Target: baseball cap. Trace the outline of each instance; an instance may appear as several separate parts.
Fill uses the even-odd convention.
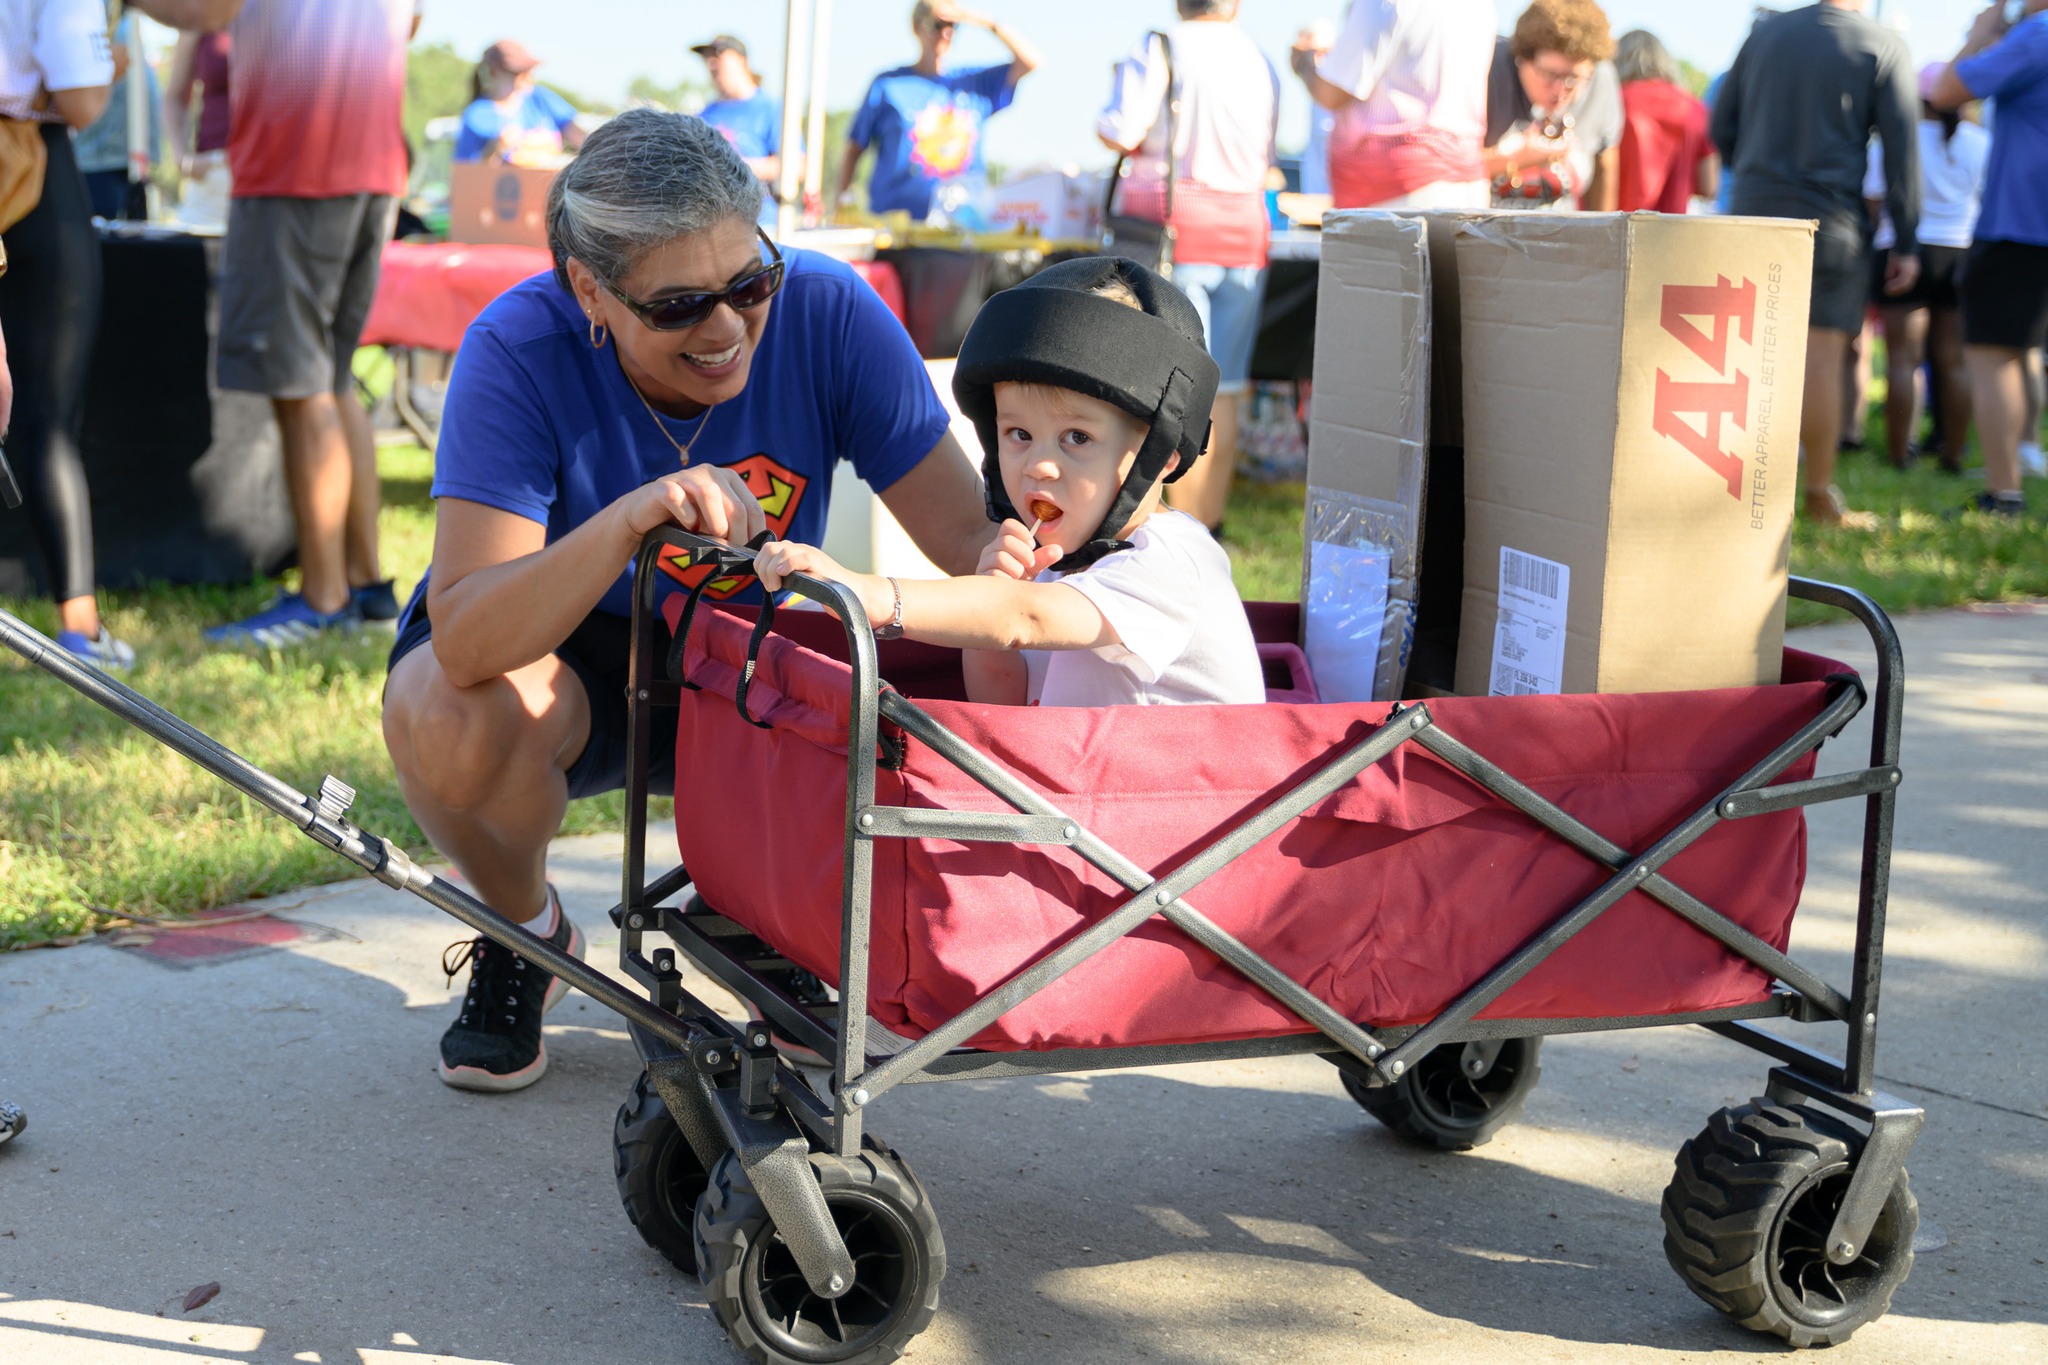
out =
[[[523,44],[511,39],[504,39],[493,44],[483,55],[482,62],[515,75],[534,69],[541,63]]]
[[[693,46],[690,50],[699,57],[708,60],[722,52],[729,51],[737,53],[744,59],[748,56],[746,45],[739,39],[727,34],[719,34],[708,42]]]

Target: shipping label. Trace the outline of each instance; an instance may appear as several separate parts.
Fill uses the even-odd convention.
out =
[[[1489,689],[1491,695],[1557,695],[1562,689],[1570,582],[1570,566],[1503,546],[1500,553],[1498,615]]]

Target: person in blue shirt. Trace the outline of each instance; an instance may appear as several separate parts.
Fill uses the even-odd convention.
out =
[[[757,229],[761,181],[724,136],[696,117],[636,108],[604,124],[554,180],[546,224],[555,268],[500,295],[465,334],[449,383],[431,493],[438,499],[432,565],[400,617],[384,699],[383,730],[405,800],[421,828],[486,903],[573,952],[582,940],[545,881],[545,852],[570,798],[621,788],[630,741],[625,696],[633,558],[645,533],[670,523],[740,543],[762,532],[815,543],[823,536],[835,467],[847,461],[933,562],[949,573],[971,573],[989,534],[982,488],[910,339],[874,291],[844,264],[805,250],[778,251]],[[545,1070],[540,1014],[563,992],[559,981],[482,938],[464,948],[471,979],[462,1010],[442,1040],[440,1075],[450,1086],[491,1091],[522,1089]],[[654,790],[672,789],[675,712],[652,743]],[[752,579],[715,579],[704,587],[713,602],[758,601]],[[671,594],[709,572],[668,565]]]
[[[705,105],[698,116],[725,135],[769,190],[760,216],[763,226],[774,227],[776,218],[775,189],[781,170],[781,140],[782,104],[761,89],[760,81],[750,67],[745,43],[732,35],[721,34],[691,50],[703,60],[718,98]]]
[[[1980,97],[1996,102],[1979,217],[1959,283],[1966,356],[1987,487],[1974,504],[1979,511],[2015,518],[2025,515],[2019,459],[2020,443],[2039,434],[2027,430],[2023,354],[2048,342],[2048,173],[2048,0],[2026,0],[2026,16],[2008,29],[2000,3],[1981,11],[1963,48],[1938,79],[1930,103],[1939,109],[1953,109]]]
[[[780,172],[782,103],[762,90],[757,76],[752,72],[745,43],[730,35],[721,34],[691,50],[703,60],[718,98],[705,105],[698,116],[725,135],[764,183],[773,186]]]
[[[1010,105],[1017,83],[1041,62],[1037,50],[1001,23],[964,11],[949,0],[916,0],[910,22],[921,46],[917,63],[881,73],[873,81],[851,125],[836,192],[843,202],[861,157],[871,146],[876,154],[869,185],[869,211],[878,214],[901,209],[918,221],[930,216],[937,191],[954,184],[971,191],[984,175],[983,126],[989,117]],[[950,71],[941,68],[960,24],[983,26],[1009,49],[1011,61],[996,66]]]
[[[501,160],[517,164],[544,165],[581,146],[585,133],[575,122],[576,110],[557,93],[537,84],[532,73],[540,62],[522,44],[510,39],[498,42],[486,51],[473,77],[473,99],[463,112],[453,154],[455,162]]]

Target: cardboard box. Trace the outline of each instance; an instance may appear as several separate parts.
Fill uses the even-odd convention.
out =
[[[1050,240],[1094,241],[1100,234],[1100,209],[1105,183],[1105,172],[1084,173],[1071,166],[1060,168],[1042,168],[1022,173],[981,191],[977,206],[993,232],[1025,227]]]
[[[1462,539],[1459,326],[1455,229],[1465,212],[1398,213],[1369,210],[1332,213],[1323,218],[1309,452],[1303,592],[1304,645],[1323,696],[1332,700],[1393,699],[1418,686],[1450,686],[1456,646]]]
[[[1779,680],[1813,251],[1813,224],[1781,219],[1527,213],[1489,216],[1461,223],[1457,236],[1464,356],[1465,585],[1456,679],[1462,694],[1628,692],[1758,685]]]
[[[545,205],[557,168],[527,167],[491,162],[455,163],[450,172],[449,238],[454,241],[468,243],[499,243],[536,246],[546,246]]]

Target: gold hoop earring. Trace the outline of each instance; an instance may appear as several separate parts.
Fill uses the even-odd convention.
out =
[[[594,315],[587,315],[589,319],[589,338],[593,349],[600,350],[604,347],[608,334],[608,329],[596,321]]]

